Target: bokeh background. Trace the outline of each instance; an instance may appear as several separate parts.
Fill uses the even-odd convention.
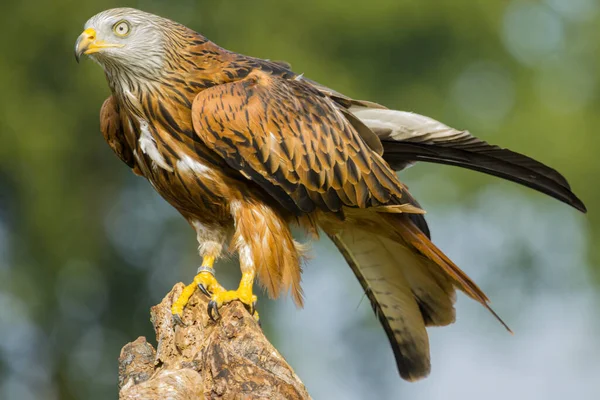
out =
[[[429,378],[413,385],[399,380],[388,342],[349,268],[325,238],[312,246],[314,258],[305,267],[306,308],[297,311],[289,299],[273,302],[263,297],[259,304],[265,332],[296,370],[315,399],[507,399],[600,399],[600,323],[599,304],[600,239],[600,134],[599,42],[600,2],[593,0],[370,0],[307,0],[300,2],[273,0],[140,1],[7,0],[0,2],[0,340],[0,399],[108,399],[117,397],[117,359],[121,346],[141,335],[153,339],[148,308],[159,302],[176,282],[191,280],[198,264],[194,232],[142,179],[134,176],[113,154],[99,133],[98,110],[109,92],[101,69],[90,61],[76,65],[72,49],[86,19],[105,8],[128,5],[169,17],[198,30],[222,46],[251,55],[290,62],[296,71],[353,97],[376,101],[394,108],[418,112],[470,131],[489,141],[535,157],[563,172],[591,211],[586,215],[527,189],[490,177],[445,166],[417,165],[401,175],[427,210],[435,241],[487,291],[495,307],[517,334],[510,336],[479,306],[459,295],[457,324],[431,330],[433,370]],[[231,287],[239,274],[234,262],[218,266],[220,278]]]

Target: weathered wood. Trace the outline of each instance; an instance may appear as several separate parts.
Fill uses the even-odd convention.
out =
[[[220,309],[222,318],[215,324],[206,313],[208,298],[197,291],[184,311],[183,320],[187,326],[173,326],[170,306],[182,289],[184,284],[177,284],[161,303],[151,308],[151,319],[155,329],[158,346],[156,350],[142,337],[123,347],[119,360],[119,383],[121,400],[186,399],[310,399],[304,385],[279,353],[264,336],[258,324],[240,302],[234,302]]]

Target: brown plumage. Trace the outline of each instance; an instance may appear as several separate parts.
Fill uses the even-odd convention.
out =
[[[227,301],[237,298],[249,304],[247,283],[251,286],[255,273],[272,298],[289,290],[297,304],[302,305],[300,279],[303,248],[292,237],[289,224],[298,224],[314,235],[321,227],[343,254],[362,285],[391,342],[401,376],[411,381],[426,376],[430,370],[428,338],[425,327],[451,324],[455,319],[455,288],[489,308],[487,296],[431,242],[423,212],[393,171],[416,161],[431,161],[461,166],[504,177],[544,192],[581,210],[586,210],[560,174],[544,165],[519,154],[495,147],[426,117],[388,109],[374,103],[354,100],[294,73],[287,64],[248,57],[222,49],[194,31],[166,19],[131,9],[107,10],[90,19],[76,46],[76,55],[89,54],[104,67],[112,94],[101,109],[101,126],[105,139],[123,162],[150,181],[154,188],[189,221],[198,236],[200,255],[211,264],[229,242],[229,249],[238,253],[244,278],[238,290]],[[213,299],[224,299],[222,289],[213,283]]]

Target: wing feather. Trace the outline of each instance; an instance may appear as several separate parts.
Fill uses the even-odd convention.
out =
[[[135,159],[132,151],[125,137],[124,129],[119,111],[119,107],[116,100],[112,95],[106,99],[101,108],[100,115],[100,125],[101,131],[106,141],[117,156],[137,174],[141,174],[135,163]]]
[[[302,79],[357,117],[366,127],[380,139],[383,149],[383,157],[393,169],[401,170],[418,161],[446,164],[478,171],[512,181],[553,197],[585,213],[586,208],[582,201],[573,193],[566,179],[557,171],[527,156],[488,143],[471,135],[469,131],[459,131],[431,118],[410,112],[392,110],[373,102],[353,99],[307,78]]]
[[[242,80],[212,87],[199,93],[193,102],[192,117],[195,132],[209,147],[225,159],[230,166],[249,176],[287,207],[293,202],[292,211],[298,214],[319,209],[338,213],[343,207],[368,207],[389,204],[415,203],[393,171],[379,155],[381,144],[376,136],[357,118],[352,116],[332,100],[302,80],[292,80],[270,75],[261,71],[254,71]]]
[[[370,128],[382,141],[386,159],[394,169],[400,170],[417,161],[422,161],[453,165],[474,170],[503,178],[526,186],[546,194],[574,207],[579,210],[585,212],[585,206],[572,191],[566,179],[557,171],[527,156],[488,143],[475,137],[468,131],[459,131],[431,118],[414,113],[401,111],[352,105],[349,110]]]

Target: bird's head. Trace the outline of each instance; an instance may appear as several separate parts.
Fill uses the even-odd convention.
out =
[[[180,26],[176,23],[167,19],[131,8],[117,8],[104,11],[94,16],[87,21],[83,32],[79,37],[75,45],[75,56],[78,62],[82,55],[87,55],[102,66],[108,73],[113,74],[125,73],[140,77],[151,77],[160,73],[164,65],[166,43],[169,37],[169,33]]]

